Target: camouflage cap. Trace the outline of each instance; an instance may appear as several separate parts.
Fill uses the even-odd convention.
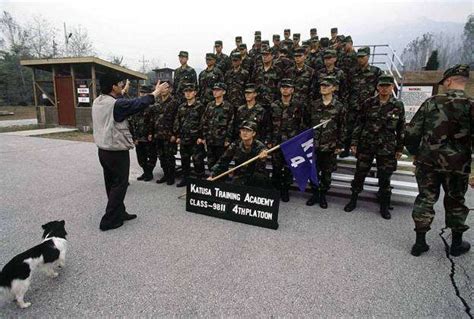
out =
[[[261,49],[261,53],[264,54],[266,54],[271,53],[270,49],[268,45],[263,45]]]
[[[241,56],[240,52],[233,52],[231,55],[231,59],[234,60],[241,60]]]
[[[236,42],[241,42],[242,40],[242,36],[236,36],[235,39]]]
[[[343,42],[346,43],[353,43],[352,37],[349,35],[345,37]]]
[[[294,87],[294,83],[292,79],[290,78],[283,78],[280,83],[280,87]]]
[[[335,38],[340,42],[344,42],[345,38],[345,36],[343,35],[339,35]]]
[[[261,31],[255,31],[254,35],[257,36],[257,35],[261,36]]]
[[[358,49],[357,53],[357,57],[361,57],[370,55],[370,48],[368,47],[362,47]]]
[[[337,51],[332,49],[329,49],[324,51],[323,56],[324,59],[329,58],[337,57]]]
[[[338,28],[337,27],[333,27],[332,29],[331,27],[331,33],[337,33],[338,32]]]
[[[272,40],[280,40],[280,35],[278,34],[274,34],[272,38],[274,39]]]
[[[284,33],[291,33],[291,30],[289,29],[284,29]]]
[[[221,40],[216,40],[215,42],[215,46],[222,46],[223,45],[223,41]]]
[[[321,47],[323,47],[324,48],[329,46],[329,38],[325,37],[321,38],[319,42],[320,42]]]
[[[338,83],[338,81],[336,77],[332,76],[325,76],[320,83],[320,85],[329,85],[336,86]]]
[[[181,57],[186,57],[186,59],[189,55],[187,51],[180,51],[178,56]]]
[[[388,74],[382,74],[378,79],[378,85],[387,85],[394,84],[394,77],[392,75]]]
[[[457,64],[445,70],[443,77],[439,82],[440,85],[442,85],[444,81],[445,80],[450,77],[455,76],[462,76],[468,78],[469,78],[470,72],[470,66],[466,64]]]
[[[303,47],[298,47],[300,48],[296,48],[294,51],[294,56],[301,56],[305,55],[306,51]]]
[[[256,42],[260,42],[261,40],[261,36],[259,35],[255,35],[254,40]]]
[[[206,53],[206,59],[212,59],[216,60],[217,56],[216,58],[216,54],[212,53]]]
[[[269,46],[269,40],[264,40],[263,39],[262,44]]]
[[[142,93],[148,94],[152,92],[153,92],[153,90],[152,86],[148,85],[142,85],[140,88],[139,92]]]
[[[241,43],[239,46],[239,48],[240,50],[245,49],[247,49],[247,45],[245,43]]]
[[[196,85],[193,83],[185,83],[184,86],[183,91],[196,91]]]
[[[309,41],[311,42],[309,43],[319,43],[319,37],[317,36],[312,37]]]
[[[286,54],[286,55],[288,54],[288,50],[287,48],[283,46],[284,47],[280,47],[279,52],[282,54]]]
[[[310,34],[316,34],[317,32],[317,28],[311,28],[310,30]]]
[[[256,132],[257,128],[257,124],[255,122],[251,121],[243,121],[241,125],[240,126],[241,129],[248,129],[253,131]]]
[[[225,83],[221,82],[218,82],[214,84],[213,89],[214,90],[227,90],[227,87]]]
[[[300,38],[300,34],[298,33],[294,33],[293,36],[294,41],[295,40],[299,40]]]
[[[249,83],[245,85],[245,93],[252,93],[257,91],[256,85],[253,83]]]

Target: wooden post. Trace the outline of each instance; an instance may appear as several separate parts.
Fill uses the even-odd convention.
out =
[[[56,83],[55,79],[56,75],[56,67],[54,66],[52,66],[52,73],[53,83],[54,97],[55,107],[58,108],[58,101],[57,96]]]
[[[33,68],[32,73],[33,87],[34,101],[35,107],[38,107],[38,99],[36,85],[36,70],[37,69]]]
[[[71,63],[70,67],[70,71],[72,79],[73,96],[74,102],[74,107],[77,108],[78,101],[77,100],[76,83],[75,75],[73,66]]]
[[[92,101],[94,101],[95,100],[97,96],[96,79],[96,74],[95,65],[93,64],[91,65],[91,69],[92,87]]]

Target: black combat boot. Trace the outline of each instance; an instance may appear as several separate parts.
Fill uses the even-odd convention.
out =
[[[167,179],[167,185],[173,185],[175,182],[175,164],[173,161],[167,168],[168,172]]]
[[[459,256],[469,251],[471,246],[469,242],[465,241],[462,240],[463,233],[461,232],[452,232],[452,243],[450,249],[450,254],[453,256]]]
[[[351,196],[351,198],[348,204],[344,207],[344,211],[349,212],[353,211],[356,207],[358,196],[358,194],[353,192]]]
[[[328,208],[328,204],[326,198],[326,192],[321,192],[320,195],[319,204],[321,208],[326,209]]]
[[[163,173],[164,173],[162,177],[156,180],[157,185],[158,184],[161,184],[167,182],[168,178],[168,168],[165,166],[163,166],[162,169],[163,169]]]
[[[180,182],[176,184],[176,187],[180,188],[181,187],[185,187],[187,184],[186,178],[184,176]]]
[[[289,202],[289,190],[287,188],[283,188],[281,191],[281,200],[284,202]]]
[[[388,220],[391,219],[391,215],[389,211],[390,201],[390,195],[385,195],[380,197],[380,213],[382,217],[383,218]]]
[[[415,256],[419,256],[423,253],[429,250],[429,245],[427,245],[426,240],[426,232],[416,232],[416,241],[411,250],[411,255]]]
[[[143,181],[148,182],[146,181],[151,181],[153,178],[153,168],[149,168],[145,169],[145,176],[143,180]]]
[[[138,177],[137,178],[138,181],[140,181],[144,180],[145,177],[145,173],[144,173]]]
[[[313,191],[312,196],[307,200],[306,205],[308,206],[312,206],[316,203],[319,203],[320,194],[319,193],[319,188],[314,188]]]

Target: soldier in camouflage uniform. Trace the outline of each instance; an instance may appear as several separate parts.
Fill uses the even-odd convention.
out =
[[[153,179],[153,170],[156,165],[157,159],[156,147],[149,137],[152,124],[152,117],[151,108],[148,108],[136,114],[135,114],[129,118],[129,129],[136,148],[137,159],[139,166],[143,169],[144,173],[136,179],[138,180],[149,181]],[[148,86],[142,86],[140,89],[140,96],[143,96],[152,92],[152,87]]]
[[[429,250],[425,237],[434,218],[435,213],[433,206],[438,200],[440,193],[440,185],[444,190],[445,226],[451,228],[452,234],[452,242],[449,253],[453,256],[459,256],[470,250],[470,244],[462,239],[463,232],[469,228],[465,223],[469,210],[465,203],[465,194],[469,183],[474,188],[474,178],[470,178],[472,146],[474,141],[474,100],[464,92],[469,76],[469,65],[455,65],[444,72],[443,79],[439,82],[445,89],[446,93],[436,95],[426,100],[421,106],[407,127],[405,143],[409,152],[414,155],[415,173],[419,190],[419,194],[415,201],[412,216],[415,224],[416,242],[412,248],[411,254],[417,256]]]
[[[364,101],[371,97],[373,97],[376,92],[376,88],[378,79],[382,74],[381,69],[375,66],[369,65],[370,48],[366,47],[358,48],[357,57],[358,67],[356,73],[351,80],[351,86],[349,90],[349,97],[346,114],[346,134],[345,151],[339,157],[345,157],[349,155],[349,151],[353,129],[356,123],[357,114],[359,114]]]
[[[241,65],[243,69],[244,69],[248,72],[250,77],[251,77],[254,71],[254,63],[252,58],[248,55],[247,50],[247,45],[245,44],[241,44],[239,47],[242,61]]]
[[[393,97],[394,79],[392,75],[382,75],[379,79],[377,87],[378,95],[370,98],[365,101],[358,116],[357,123],[352,136],[351,150],[355,155],[357,159],[355,175],[352,184],[352,193],[350,202],[344,208],[345,212],[349,212],[354,210],[356,206],[358,195],[363,189],[365,179],[371,168],[373,159],[376,158],[378,183],[379,187],[378,196],[380,203],[380,214],[385,219],[391,219],[389,211],[391,192],[390,180],[392,173],[397,169],[397,160],[402,156],[405,130],[405,114],[403,102],[400,101]]]
[[[215,66],[216,62],[216,55],[212,53],[206,53],[206,60],[207,68],[199,73],[199,99],[202,104],[206,106],[208,103],[213,101],[214,99],[212,92],[213,87],[216,83],[224,81],[224,76],[221,70]]]
[[[233,134],[233,127],[234,107],[228,102],[223,100],[226,93],[226,85],[223,83],[216,83],[213,88],[214,101],[208,104],[201,119],[200,128],[201,137],[197,141],[198,144],[206,145],[207,149],[207,157],[208,169],[212,168],[228,146],[232,140]]]
[[[293,81],[286,78],[281,80],[281,99],[274,101],[271,106],[272,128],[272,132],[269,141],[270,141],[269,148],[282,143],[290,139],[300,133],[302,126],[302,111],[299,105],[292,100],[292,96],[294,88]],[[275,187],[280,190],[281,200],[285,202],[289,202],[289,188],[293,180],[291,172],[282,154],[281,149],[272,153],[272,179]]]
[[[197,84],[197,75],[195,70],[187,64],[188,58],[189,56],[187,51],[180,51],[179,55],[179,59],[181,66],[174,71],[173,90],[174,97],[178,103],[182,103],[185,101],[184,96],[183,89],[185,84],[190,83]]]
[[[280,48],[281,46],[280,35],[276,34],[274,34],[273,37],[273,44],[274,44],[270,49],[275,59],[278,57]]]
[[[283,76],[281,69],[274,65],[273,61],[273,57],[268,47],[263,47],[262,51],[262,55],[263,65],[257,68],[253,81],[257,86],[258,94],[257,100],[265,109],[269,109],[271,103],[279,98],[279,83]]]
[[[228,70],[229,70],[231,66],[231,62],[229,56],[225,55],[227,54],[222,53],[223,46],[223,42],[221,40],[217,40],[216,42],[215,40],[216,62],[216,67],[220,69],[224,75]]]
[[[162,178],[157,179],[156,183],[160,184],[165,182],[169,185],[173,185],[175,181],[175,156],[177,152],[177,148],[176,143],[170,141],[173,134],[173,128],[174,122],[179,105],[171,94],[171,89],[165,89],[151,110],[152,116],[153,129],[151,133],[154,142],[156,146],[157,154],[160,161],[160,165],[164,174]],[[167,81],[171,85],[172,84]]]
[[[338,32],[338,28],[336,27],[332,28],[331,29],[331,39],[329,41],[329,48],[334,49],[335,49],[337,41]]]
[[[240,53],[240,46],[242,43],[242,37],[240,36],[236,36],[235,39],[236,48],[235,48],[231,51],[230,55],[231,57],[233,53],[238,52]]]
[[[226,94],[226,98],[234,108],[234,115],[237,107],[245,103],[245,99],[244,92],[245,86],[249,79],[249,72],[241,67],[241,56],[239,52],[234,52],[231,57],[232,61],[232,69],[227,72],[224,77],[227,88]]]
[[[211,177],[208,178],[209,180],[228,170],[229,168],[229,164],[233,161],[235,166],[237,166],[256,156],[260,155],[261,159],[242,167],[233,172],[233,184],[266,188],[270,186],[265,161],[267,157],[265,144],[256,139],[256,131],[257,127],[256,123],[249,121],[245,121],[240,126],[240,138],[231,144],[217,162],[211,169],[212,173]]]
[[[299,104],[303,113],[303,118],[305,126],[309,126],[310,115],[309,111],[310,95],[311,82],[313,78],[314,74],[314,70],[310,67],[305,64],[305,58],[306,60],[305,51],[302,47],[295,50],[294,56],[295,62],[295,66],[289,69],[286,75],[293,80],[294,88],[293,99],[295,103]]]
[[[310,31],[310,38],[306,41],[311,41],[311,39],[313,39],[318,36],[317,33],[317,28],[311,28]]]
[[[320,39],[319,44],[319,49],[315,56],[313,64],[310,65],[315,71],[316,72],[325,67],[324,60],[324,55],[325,51],[329,49],[329,38],[325,37]]]
[[[336,67],[337,55],[336,50],[329,49],[324,52],[323,56],[324,60],[324,67],[318,70],[315,74],[312,84],[313,99],[318,99],[321,97],[319,88],[320,86],[320,82],[327,76],[333,76],[337,79],[338,85],[335,94],[339,102],[345,104],[347,99],[347,93],[346,76],[342,70]]]
[[[344,45],[340,57],[337,62],[336,66],[343,70],[346,76],[347,80],[348,87],[350,87],[351,79],[355,74],[357,70],[358,66],[357,58],[357,54],[353,48],[353,42],[351,36],[347,36],[344,40]]]
[[[174,133],[171,141],[179,145],[183,175],[183,179],[177,184],[177,187],[184,187],[187,183],[187,178],[189,178],[191,173],[190,164],[192,159],[193,161],[195,173],[198,178],[204,177],[205,171],[204,158],[205,160],[205,150],[203,144],[197,144],[197,140],[201,135],[200,130],[200,121],[205,107],[200,101],[196,100],[197,91],[194,84],[187,84],[184,89],[184,91],[186,102],[180,105],[174,122],[173,131]]]
[[[293,44],[292,51],[293,49],[292,53],[294,53],[295,50],[301,47],[300,44],[301,35],[298,33],[294,33],[293,36]]]
[[[248,54],[251,59],[252,59],[253,65],[253,71],[254,73],[256,69],[263,64],[262,61],[262,47],[263,47],[260,35],[255,35],[254,45]],[[253,75],[253,73],[251,73],[251,78]]]
[[[288,49],[285,47],[281,47],[279,51],[278,57],[274,60],[274,65],[279,68],[282,72],[283,75],[288,73],[289,69],[295,66],[295,61],[289,58],[288,57]]]
[[[288,52],[287,54],[289,58],[291,58],[293,57],[292,52],[293,54],[293,41],[290,37],[291,33],[291,30],[289,29],[285,29],[284,32],[284,39],[281,45],[282,47],[286,48]]]
[[[313,196],[305,203],[310,207],[319,201],[320,207],[324,209],[328,207],[326,196],[331,184],[331,175],[337,168],[337,156],[343,148],[344,120],[344,108],[342,103],[338,101],[334,94],[337,87],[337,79],[332,76],[326,76],[320,83],[320,89],[322,98],[315,101],[310,105],[310,126],[313,127],[326,120],[332,120],[325,125],[316,129],[314,135],[314,145],[316,152],[317,163],[315,163],[318,175],[319,187],[312,185]]]
[[[316,36],[310,40],[310,45],[306,60],[305,58],[305,62],[306,64],[314,69],[314,67],[312,66],[316,65],[316,59],[318,58],[319,48],[319,38]]]
[[[268,134],[270,132],[271,122],[270,113],[264,109],[261,105],[256,102],[257,93],[255,84],[250,83],[245,86],[245,97],[246,103],[239,106],[235,115],[234,122],[235,131],[234,135],[234,139],[238,139],[239,130],[243,122],[248,121],[254,122],[257,126],[256,131],[256,138],[261,141],[265,143],[267,142]]]

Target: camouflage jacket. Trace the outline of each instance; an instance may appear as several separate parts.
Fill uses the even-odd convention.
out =
[[[311,52],[309,53],[307,58],[305,61],[306,64],[313,68],[315,72],[316,72],[321,69],[325,66],[324,63],[322,52],[320,50],[316,52]]]
[[[255,73],[254,82],[257,86],[258,94],[257,98],[258,102],[264,105],[269,105],[275,100],[279,99],[279,84],[283,76],[283,73],[280,68],[279,68],[273,64],[269,69],[265,70],[264,65],[258,68]]]
[[[334,76],[338,81],[338,88],[335,93],[336,96],[341,103],[346,103],[347,99],[348,91],[346,80],[346,76],[344,72],[340,69],[336,67],[330,72],[326,67],[322,67],[319,71],[315,73],[312,84],[312,91],[314,95],[312,98],[317,99],[321,97],[320,90],[320,82],[327,76]]]
[[[337,61],[337,67],[343,70],[346,75],[348,81],[346,82],[350,82],[351,78],[355,75],[358,69],[357,54],[353,49],[352,51],[348,52],[342,51],[340,57]]]
[[[174,73],[173,88],[174,95],[180,99],[180,100],[183,99],[183,92],[184,84],[188,83],[192,83],[197,85],[197,75],[195,70],[191,67],[187,65],[185,68],[180,67],[176,69]]]
[[[261,105],[257,103],[253,107],[249,108],[246,104],[239,106],[236,113],[234,121],[234,125],[235,129],[234,138],[238,139],[239,135],[240,125],[245,121],[254,121],[257,125],[257,133],[256,138],[264,142],[266,142],[271,125],[271,120],[269,112],[264,109]]]
[[[225,54],[222,53],[219,55],[216,54],[216,67],[218,67],[222,72],[224,75],[231,67],[231,61],[229,57]]]
[[[310,67],[305,64],[302,69],[299,69],[295,66],[289,69],[286,76],[294,80],[294,91],[293,98],[304,103],[308,103],[310,98],[311,82],[313,78],[314,74],[314,70]]]
[[[286,141],[300,133],[302,126],[302,111],[300,106],[292,100],[289,105],[284,105],[281,100],[277,100],[271,104],[271,110],[272,128],[271,137],[267,139],[270,142],[275,146],[276,145]]]
[[[254,71],[254,62],[250,56],[246,55],[242,60],[241,68],[246,69],[251,77]]]
[[[310,106],[311,127],[315,126],[323,121],[331,119],[324,127],[320,127],[315,130],[314,139],[314,143],[316,148],[321,151],[329,151],[333,152],[337,148],[342,149],[344,144],[344,109],[343,104],[333,97],[331,103],[327,105],[324,105],[323,100],[319,99],[312,102]]]
[[[356,125],[352,135],[352,141],[351,145],[359,147],[357,152],[374,152],[379,155],[393,155],[397,152],[403,152],[405,129],[405,112],[403,103],[392,96],[387,103],[381,104],[378,95],[366,100],[363,105],[362,109],[358,115]]]
[[[405,141],[406,147],[411,154],[416,155],[416,165],[420,164],[431,167],[436,171],[449,172],[454,172],[464,174],[470,174],[472,146],[474,139],[474,100],[461,90],[449,90],[444,94],[439,94],[428,99],[422,104],[409,124],[407,128]]]
[[[245,86],[249,79],[249,72],[243,68],[239,68],[239,70],[230,69],[225,75],[225,83],[227,87],[225,98],[235,107],[237,107],[245,102],[245,97],[244,92]]]
[[[215,67],[211,70],[205,69],[199,75],[199,98],[201,102],[205,105],[210,102],[214,100],[212,92],[213,87],[216,83],[224,81],[224,77],[222,72],[219,68]]]
[[[153,126],[151,107],[149,107],[144,110],[129,117],[128,121],[129,123],[129,129],[131,134],[134,141],[147,142],[148,140],[148,136],[151,134]]]
[[[239,140],[232,143],[226,150],[215,165],[211,168],[213,176],[216,176],[228,170],[229,169],[229,165],[233,160],[235,167],[258,155],[266,148],[264,144],[258,140],[254,140],[250,149],[246,149],[242,141]],[[257,160],[234,171],[234,177],[251,177],[258,173],[267,176],[268,174],[266,170],[266,164],[265,160]]]
[[[175,138],[181,138],[181,144],[187,144],[185,145],[193,144],[193,146],[201,135],[200,130],[200,125],[201,117],[204,111],[204,105],[200,101],[196,100],[196,102],[192,105],[188,105],[187,102],[184,103],[179,106],[174,123],[173,129]]]
[[[349,94],[350,104],[351,109],[360,110],[361,107],[365,100],[374,96],[376,92],[376,88],[378,81],[379,76],[383,74],[380,68],[370,65],[364,69],[357,68],[356,72],[353,76],[351,80],[351,86]]]
[[[174,122],[178,108],[178,104],[174,98],[170,96],[164,102],[159,97],[154,105],[153,105],[151,110],[152,114],[152,120],[154,124],[152,132],[154,139],[167,140],[168,142],[173,134],[173,130]]]
[[[285,75],[287,75],[290,69],[295,67],[295,63],[293,60],[283,56],[280,57],[274,61],[274,65],[280,69],[282,71],[283,77],[288,77]]]
[[[280,46],[273,45],[270,49],[270,51],[274,57],[275,58],[277,57],[280,49]]]
[[[232,105],[228,102],[224,101],[218,106],[215,101],[208,104],[201,118],[200,127],[201,138],[205,139],[207,145],[216,146],[223,146],[225,142],[231,143],[233,135],[233,118],[234,110]]]

